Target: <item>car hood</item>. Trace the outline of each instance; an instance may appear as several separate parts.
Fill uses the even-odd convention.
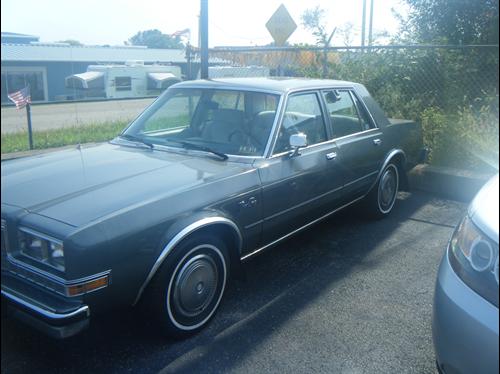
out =
[[[34,157],[30,157],[2,162],[1,204],[7,204],[75,226],[79,226],[124,208],[143,203],[162,196],[166,196],[188,190],[217,179],[228,177],[249,168],[249,165],[216,160],[208,156],[195,156],[188,154],[160,151],[109,144],[61,151]]]
[[[469,211],[469,214],[474,223],[487,235],[497,243],[499,242],[499,176],[498,174],[486,184],[483,187],[476,196],[471,204]]]

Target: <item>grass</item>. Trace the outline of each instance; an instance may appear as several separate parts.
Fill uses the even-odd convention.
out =
[[[43,149],[83,143],[96,142],[103,142],[112,139],[122,131],[129,122],[123,121],[111,121],[113,122],[96,123],[83,126],[54,129],[42,131],[37,131],[33,132],[33,149]],[[28,135],[27,131],[24,132],[4,134],[1,135],[1,154],[29,150]]]

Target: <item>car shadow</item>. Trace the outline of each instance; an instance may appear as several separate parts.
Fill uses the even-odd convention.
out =
[[[207,328],[190,338],[178,341],[162,337],[144,312],[139,314],[130,309],[116,311],[110,316],[93,319],[90,327],[80,335],[61,341],[51,339],[30,329],[15,321],[2,317],[2,370],[10,373],[31,371],[68,372],[132,372],[136,373],[165,372],[214,372],[231,370],[262,341],[302,310],[324,297],[324,292],[359,267],[373,267],[402,249],[401,245],[387,246],[381,254],[372,259],[370,253],[385,240],[407,220],[426,221],[430,215],[429,225],[438,224],[452,227],[456,222],[456,217],[427,214],[423,220],[418,211],[430,203],[441,201],[432,196],[420,193],[401,193],[390,217],[382,220],[372,221],[365,219],[361,206],[350,207],[322,222],[246,262],[243,267],[247,277],[243,280],[234,280],[229,286],[223,302],[218,312]],[[408,242],[419,240],[416,233],[405,238]]]

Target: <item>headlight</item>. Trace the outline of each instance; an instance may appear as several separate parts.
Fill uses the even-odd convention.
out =
[[[499,246],[479,231],[469,217],[465,217],[454,233],[450,242],[449,259],[454,270],[461,279],[471,288],[480,295],[498,307],[499,303]]]
[[[63,271],[65,270],[64,257],[64,249],[61,241],[25,228],[21,228],[18,233],[19,241],[19,249],[22,254],[40,262],[47,264],[55,268]]]

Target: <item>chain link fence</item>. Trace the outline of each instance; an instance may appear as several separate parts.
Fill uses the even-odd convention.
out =
[[[499,87],[498,65],[499,59],[499,47],[495,46],[394,46],[315,48],[288,47],[284,48],[221,48],[211,49],[209,53],[209,74],[211,78],[226,77],[281,76],[337,79],[359,82],[364,84],[390,115],[415,114],[431,106],[449,108],[465,105],[477,105],[498,97]],[[189,79],[199,78],[199,55],[197,50],[193,49],[189,53],[191,64]]]
[[[210,78],[233,77],[278,76],[324,78],[358,82],[364,84],[389,117],[413,119],[421,122],[424,130],[424,140],[431,148],[431,161],[441,165],[472,168],[486,164],[486,168],[498,168],[499,45],[467,46],[421,46],[389,46],[318,48],[311,47],[254,48],[216,48],[209,51],[209,74]],[[196,50],[188,51],[193,79],[199,77],[199,55]]]

